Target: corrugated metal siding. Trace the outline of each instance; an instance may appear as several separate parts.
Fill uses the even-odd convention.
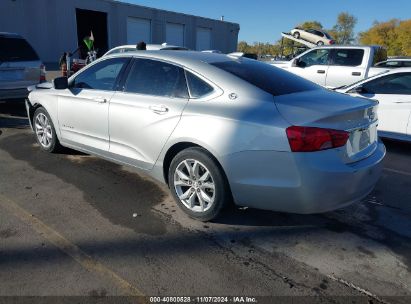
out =
[[[152,23],[152,43],[162,43],[166,41],[166,22],[184,24],[184,42],[187,48],[196,49],[196,31],[197,27],[211,28],[212,48],[227,52],[235,51],[237,46],[239,28],[238,24],[161,10],[109,0],[74,0],[70,1],[64,0],[20,0],[16,1],[2,0],[0,4],[0,31],[5,31],[18,33],[25,37],[36,50],[44,62],[57,62],[62,52],[75,50],[77,45],[77,30],[75,8],[107,12],[108,21],[108,42],[110,48],[119,45],[127,43],[127,17],[133,17],[150,19]]]

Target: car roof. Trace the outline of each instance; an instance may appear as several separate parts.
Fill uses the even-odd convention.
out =
[[[312,28],[306,28],[306,29],[298,27],[293,28],[295,29],[307,31],[308,30],[315,30],[323,33],[327,33],[326,31],[322,29]]]
[[[22,39],[24,38],[20,35],[16,33],[6,32],[0,32],[0,37],[16,38],[18,38]]]
[[[146,50],[160,50],[170,48],[186,48],[184,47],[168,44],[146,44]],[[122,45],[113,48],[108,51],[110,51],[118,49],[131,49],[136,48],[136,45]]]
[[[401,73],[411,73],[411,67],[401,67],[393,69],[383,68],[376,67],[375,69],[381,69],[381,72],[371,76],[371,77],[365,79],[362,81],[366,81],[370,79],[377,78],[384,75],[396,74]]]
[[[381,48],[381,46],[375,45],[337,45],[333,44],[335,45],[325,45],[313,48],[313,49],[318,48],[326,48],[337,49],[342,48],[340,49],[352,48],[357,49],[374,48]]]
[[[386,60],[382,62],[395,61],[411,61],[411,58],[389,58]]]
[[[389,74],[394,74],[398,73],[411,72],[411,67],[401,67],[397,68],[388,70],[388,73],[387,71],[386,75]]]
[[[119,53],[106,56],[109,57],[132,57],[136,56],[146,58],[150,58],[171,61],[178,64],[184,65],[196,62],[210,63],[227,61],[234,60],[238,60],[242,57],[231,56],[224,54],[212,53],[193,51],[184,51],[184,50],[176,52],[176,51],[165,50],[161,52],[146,50],[137,50],[125,53]]]

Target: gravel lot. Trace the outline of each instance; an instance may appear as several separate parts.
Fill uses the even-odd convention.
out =
[[[388,152],[382,177],[373,193],[360,203],[341,210],[320,215],[305,216],[246,209],[238,209],[217,222],[204,224],[189,219],[178,209],[164,186],[127,168],[70,150],[60,154],[48,154],[41,151],[28,127],[22,101],[0,103],[0,296],[107,296],[111,295],[182,296],[300,296],[301,303],[411,303],[411,144],[385,140]],[[283,303],[289,298],[261,298],[260,302],[274,302]]]

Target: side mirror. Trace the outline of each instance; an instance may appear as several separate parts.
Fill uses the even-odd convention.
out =
[[[58,77],[53,80],[53,85],[56,90],[63,90],[68,88],[68,78],[66,77]]]
[[[306,63],[305,62],[300,60],[300,58],[295,58],[292,63],[292,66],[295,67],[305,68],[306,67]]]
[[[296,59],[293,59],[291,66],[294,67],[298,67],[299,63],[299,58],[294,58]]]
[[[356,87],[355,87],[348,92],[349,93],[353,93],[362,94],[366,93],[366,92],[365,88],[361,85],[360,85]]]

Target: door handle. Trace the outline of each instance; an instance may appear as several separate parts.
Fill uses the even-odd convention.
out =
[[[149,109],[155,113],[159,114],[163,114],[167,113],[169,109],[166,106],[162,105],[153,105],[155,106],[150,106]]]
[[[92,99],[98,103],[106,103],[107,101],[108,100],[102,97],[99,97]]]
[[[361,76],[361,72],[352,72],[352,75],[355,76]]]
[[[321,74],[325,74],[325,70],[317,70],[317,73]]]

